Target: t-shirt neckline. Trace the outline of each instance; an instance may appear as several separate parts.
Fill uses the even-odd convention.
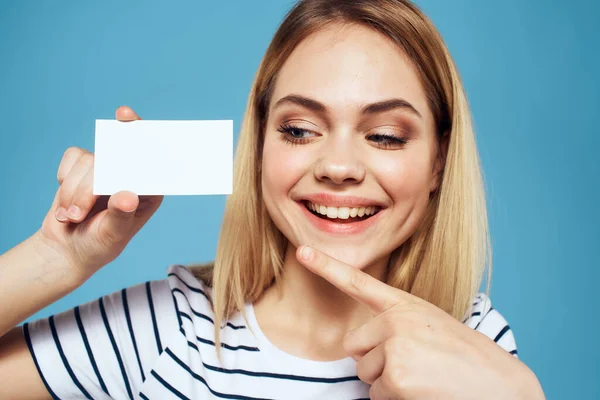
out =
[[[263,352],[268,353],[268,356],[274,358],[274,361],[286,363],[294,368],[300,369],[308,372],[322,376],[330,375],[334,376],[345,375],[356,375],[356,361],[351,357],[329,361],[319,361],[302,358],[288,353],[282,350],[272,343],[261,330],[254,311],[254,307],[252,303],[248,302],[245,307],[245,310],[249,326],[259,343],[259,349]]]

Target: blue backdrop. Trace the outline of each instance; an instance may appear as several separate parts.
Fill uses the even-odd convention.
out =
[[[594,294],[600,275],[593,251],[600,243],[597,227],[600,223],[598,182],[600,174],[598,125],[600,60],[598,54],[600,1],[541,1],[507,0],[502,2],[425,0],[417,1],[440,30],[461,71],[472,108],[487,184],[494,254],[492,300],[514,330],[521,359],[537,373],[549,399],[600,399],[600,347],[598,343],[598,297]],[[57,189],[56,172],[64,150],[73,145],[93,151],[95,118],[112,119],[118,105],[131,105],[144,119],[233,119],[235,132],[239,128],[252,78],[275,29],[292,1],[136,1],[61,1],[0,1],[0,254],[37,231]],[[168,264],[204,261],[213,259],[225,200],[224,196],[168,196],[157,213],[116,261],[103,268],[80,288],[28,319],[44,317],[128,286],[151,279],[164,279]]]

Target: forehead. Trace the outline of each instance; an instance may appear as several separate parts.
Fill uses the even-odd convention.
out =
[[[335,24],[313,34],[299,44],[288,58],[279,72],[272,99],[271,106],[280,98],[292,93],[310,97],[323,103],[337,113],[357,109],[362,105],[392,98],[401,98],[410,102],[421,114],[426,123],[432,118],[428,109],[426,97],[419,78],[410,61],[401,49],[388,38],[370,28],[359,25],[343,25]]]

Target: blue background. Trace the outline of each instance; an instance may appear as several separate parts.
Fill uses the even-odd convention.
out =
[[[599,302],[595,292],[600,276],[593,249],[598,247],[600,162],[596,158],[600,142],[597,126],[600,60],[598,54],[600,1],[534,1],[512,0],[500,2],[423,0],[417,2],[440,30],[460,69],[472,108],[487,183],[494,256],[492,300],[514,330],[521,359],[537,374],[549,399],[600,399]],[[57,189],[56,172],[63,153],[70,145],[93,150],[95,118],[112,119],[118,105],[131,105],[144,119],[234,119],[234,131],[239,129],[250,85],[264,51],[291,1],[205,1],[83,2],[5,1],[0,3],[0,254],[37,231]],[[165,198],[163,205],[117,260],[102,269],[81,287],[28,319],[42,318],[130,285],[152,279],[164,279],[167,265],[211,260],[214,256],[225,200],[224,196],[175,196]]]

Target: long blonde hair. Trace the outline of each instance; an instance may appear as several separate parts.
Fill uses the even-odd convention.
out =
[[[447,142],[445,165],[439,187],[431,196],[425,216],[418,230],[390,256],[387,283],[428,301],[457,319],[464,319],[485,273],[485,267],[489,266],[487,289],[489,294],[491,274],[491,251],[482,174],[469,107],[458,71],[440,35],[429,19],[410,0],[300,0],[289,12],[278,29],[258,69],[248,100],[235,155],[233,193],[228,197],[214,263],[189,267],[194,275],[213,288],[213,307],[215,315],[215,344],[220,359],[220,326],[239,310],[245,319],[244,303],[256,301],[269,286],[280,279],[287,240],[271,220],[264,203],[261,190],[261,161],[265,127],[272,93],[278,73],[288,56],[301,41],[331,23],[360,24],[378,31],[393,41],[412,60],[425,91],[436,125],[438,143]]]

